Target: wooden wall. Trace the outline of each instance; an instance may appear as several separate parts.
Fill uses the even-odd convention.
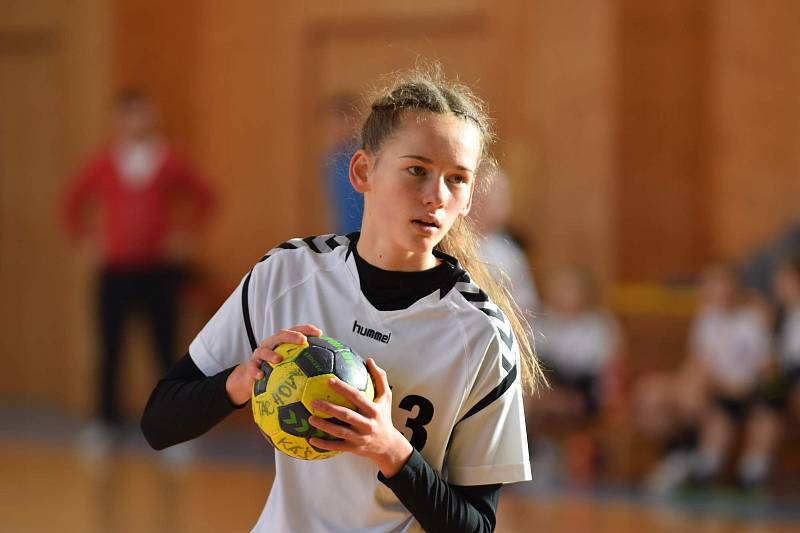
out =
[[[201,258],[214,274],[232,284],[255,256],[286,235],[325,231],[326,205],[317,188],[321,138],[315,113],[327,94],[341,89],[360,90],[381,74],[412,65],[417,57],[440,59],[449,72],[472,84],[489,102],[500,135],[496,153],[515,181],[513,226],[530,242],[533,261],[542,272],[568,261],[585,261],[606,281],[653,281],[693,273],[714,255],[741,256],[795,215],[798,107],[795,88],[800,81],[793,31],[800,23],[795,2],[779,0],[762,9],[754,2],[697,2],[689,0],[652,4],[632,0],[501,2],[406,2],[402,4],[312,1],[291,5],[243,0],[223,7],[213,2],[161,6],[118,0],[115,63],[117,81],[151,86],[165,105],[168,128],[219,186],[224,206]]]
[[[776,0],[768,2],[743,1],[715,3],[715,18],[710,29],[708,71],[711,96],[708,100],[709,140],[707,162],[709,168],[708,185],[712,208],[709,223],[712,250],[718,255],[736,257],[771,237],[778,228],[791,221],[800,222],[800,37],[800,3],[793,0]]]
[[[653,281],[677,274],[694,272],[706,262],[708,201],[706,164],[708,76],[707,62],[709,3],[684,0],[651,3],[634,0],[622,0],[619,11],[620,31],[620,90],[617,193],[616,202],[618,216],[615,231],[618,237],[616,278],[627,281]]]
[[[368,0],[284,2],[256,0],[216,1],[79,0],[81,9],[67,9],[56,1],[19,2],[0,0],[4,15],[0,31],[0,56],[3,62],[2,210],[2,291],[22,312],[3,310],[2,330],[19,332],[0,346],[13,371],[0,378],[0,398],[44,399],[35,355],[45,352],[47,364],[70,377],[64,404],[85,413],[91,398],[90,270],[66,245],[53,213],[56,196],[66,177],[102,136],[110,95],[121,86],[140,85],[151,91],[162,107],[165,130],[213,182],[220,197],[220,210],[198,253],[198,264],[209,274],[213,300],[227,293],[262,252],[287,237],[326,231],[326,208],[317,171],[322,139],[315,113],[328,94],[341,89],[360,90],[378,75],[412,65],[418,56],[440,60],[451,75],[458,75],[489,101],[499,136],[496,154],[511,174],[515,190],[512,225],[529,242],[537,275],[568,261],[586,262],[608,283],[655,282],[696,271],[713,255],[740,257],[798,214],[800,159],[800,7],[792,0],[638,2],[634,0],[506,0],[372,2]],[[132,412],[140,408],[152,380],[151,367],[133,361],[127,399]],[[146,351],[143,341],[132,352]]]
[[[0,1],[0,202],[0,332],[0,355],[4,364],[0,377],[0,399],[6,402],[36,402],[46,408],[77,410],[87,409],[86,378],[90,371],[91,334],[86,314],[88,294],[88,266],[71,256],[55,209],[66,174],[101,137],[110,81],[108,76],[109,14],[104,1],[80,0],[70,4],[70,9],[55,0],[33,0],[28,2]]]

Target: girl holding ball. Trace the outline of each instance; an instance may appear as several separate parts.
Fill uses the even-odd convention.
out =
[[[234,410],[247,404],[262,361],[277,363],[282,358],[272,350],[281,343],[303,344],[307,336],[332,335],[365,356],[376,388],[373,402],[348,385],[334,380],[330,387],[356,405],[356,412],[321,401],[315,408],[346,423],[342,425],[314,416],[308,422],[342,440],[311,440],[316,448],[346,452],[324,461],[302,461],[276,453],[276,475],[272,490],[254,531],[342,532],[493,531],[501,485],[530,479],[522,390],[539,382],[540,372],[528,342],[527,325],[502,286],[487,271],[476,255],[476,237],[467,219],[476,187],[487,187],[491,131],[481,103],[466,86],[444,80],[438,68],[401,74],[375,95],[360,132],[360,148],[350,160],[349,178],[354,189],[365,197],[361,233],[292,239],[271,250],[258,262],[192,342],[186,355],[154,389],[141,423],[150,444],[158,450],[201,435]],[[365,337],[367,328],[381,334]]]

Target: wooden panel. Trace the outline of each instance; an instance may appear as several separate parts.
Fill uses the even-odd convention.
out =
[[[713,143],[709,154],[714,202],[712,224],[716,254],[737,258],[769,239],[791,220],[800,221],[800,42],[797,32],[800,27],[800,3],[792,0],[777,0],[769,2],[716,2],[710,65],[711,88],[710,111],[713,121]]]
[[[164,128],[175,144],[191,152],[194,146],[193,139],[196,123],[202,118],[193,107],[194,99],[198,32],[200,28],[197,19],[201,13],[196,2],[185,0],[166,2],[144,2],[132,0],[115,0],[113,24],[113,64],[112,83],[114,88],[137,87],[145,89],[165,111],[162,118]]]
[[[58,0],[0,0],[0,12],[4,15],[0,19],[0,30],[5,34],[16,31],[29,32],[35,30],[52,30],[59,26],[60,14]]]
[[[621,47],[620,142],[619,147],[620,179],[617,199],[619,278],[625,281],[659,280],[680,273],[693,272],[704,263],[709,245],[706,229],[707,183],[704,154],[706,139],[707,3],[690,1],[644,3],[633,0],[622,0],[621,5]]]
[[[0,395],[7,401],[49,404],[55,408],[72,411],[88,406],[90,374],[89,325],[85,291],[87,275],[66,243],[58,215],[58,201],[66,176],[74,170],[73,165],[97,138],[99,109],[105,104],[101,97],[106,82],[103,49],[107,33],[103,24],[106,12],[101,0],[79,0],[66,10],[62,3],[45,1],[23,2],[1,1],[3,16],[0,31],[0,189],[0,286],[5,304],[0,313],[0,326],[3,332],[0,351],[6,369],[0,378]]]
[[[521,25],[519,50],[508,50],[506,85],[500,89],[499,100],[506,108],[502,114],[511,133],[506,143],[509,167],[516,187],[513,224],[535,247],[535,266],[542,272],[571,261],[587,264],[605,281],[614,275],[616,157],[617,144],[616,133],[616,11],[614,2],[594,2],[541,0],[532,4]],[[501,92],[508,88],[517,99],[508,101]],[[519,64],[512,60],[520,52],[526,62]],[[515,84],[522,84],[523,89],[510,89]]]
[[[67,332],[63,319],[68,308],[63,274],[56,266],[64,262],[65,248],[57,231],[58,223],[54,209],[60,188],[58,134],[60,127],[58,116],[59,95],[57,88],[59,76],[55,32],[36,30],[30,33],[0,34],[0,126],[0,290],[4,303],[0,308],[0,351],[5,367],[0,374],[0,393],[5,397],[32,397],[46,401],[57,401],[63,393],[56,384],[67,365],[60,357],[67,342]]]
[[[295,194],[299,154],[303,149],[296,144],[299,136],[298,111],[303,103],[299,88],[299,32],[303,20],[297,6],[251,0],[226,4],[210,1],[199,4],[198,21],[200,28],[196,53],[197,66],[194,102],[197,126],[193,135],[195,163],[216,185],[220,200],[219,207],[198,256],[201,263],[213,279],[212,297],[219,304],[257,259],[274,244],[294,234],[293,227],[300,203]]]

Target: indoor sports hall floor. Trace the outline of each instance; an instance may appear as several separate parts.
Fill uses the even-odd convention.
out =
[[[118,449],[103,459],[86,457],[75,444],[79,426],[76,421],[29,411],[0,409],[0,532],[21,533],[50,531],[92,533],[166,532],[175,533],[247,532],[255,521],[272,482],[273,471],[269,451],[256,433],[238,430],[214,432],[200,439],[194,449],[194,459],[187,463],[168,461],[149,449],[135,427],[129,428]],[[645,533],[676,532],[800,532],[800,508],[733,496],[658,504],[639,501],[631,490],[607,490],[588,493],[536,492],[519,489],[505,491],[500,504],[497,532],[624,532]]]

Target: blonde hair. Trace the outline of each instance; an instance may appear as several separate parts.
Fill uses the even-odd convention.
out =
[[[481,138],[481,163],[476,174],[476,189],[489,190],[496,164],[489,151],[494,138],[489,117],[482,101],[465,85],[445,79],[441,65],[434,63],[392,75],[384,87],[375,90],[360,132],[360,144],[363,149],[377,155],[382,145],[397,130],[407,112],[427,112],[440,115],[448,114],[470,121],[478,128]],[[510,294],[507,281],[503,282],[494,277],[485,262],[481,260],[477,250],[479,236],[467,218],[461,217],[456,221],[437,247],[441,251],[456,258],[470,275],[472,279],[503,312],[509,320],[519,346],[522,383],[531,390],[546,382],[533,350],[530,324],[522,311],[518,308]]]

